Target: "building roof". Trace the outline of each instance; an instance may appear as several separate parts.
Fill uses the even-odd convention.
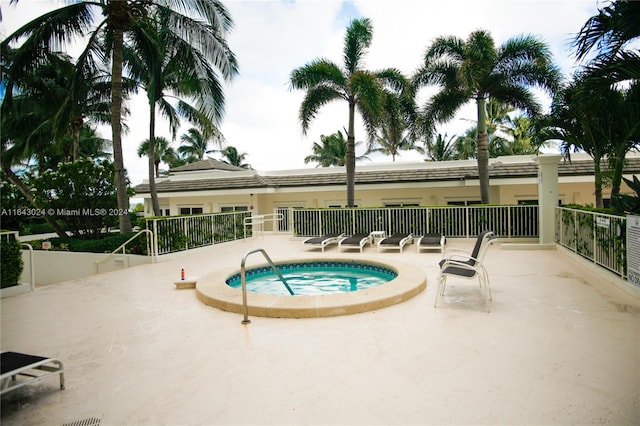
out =
[[[246,169],[239,169],[246,173],[226,173],[215,177],[207,176],[199,179],[194,172],[192,179],[171,179],[171,176],[156,183],[158,193],[215,190],[306,187],[340,185],[346,184],[346,168],[336,168],[300,170],[261,173],[254,171],[248,174]],[[449,162],[445,165],[436,163],[407,163],[405,168],[400,164],[389,167],[375,167],[371,166],[356,168],[355,181],[356,185],[417,183],[468,180],[478,180],[477,166],[468,161],[462,162]],[[507,162],[492,158],[489,168],[490,179],[505,179],[529,177],[536,177],[538,173],[538,165],[528,156],[523,156],[520,161],[514,161],[512,156]],[[594,174],[594,164],[592,159],[570,161],[561,161],[558,168],[558,176],[590,176]],[[627,159],[625,174],[640,174],[640,157],[632,157]],[[145,183],[135,186],[136,193],[149,193],[149,185]]]
[[[214,159],[204,159],[181,166],[176,167],[171,169],[170,173],[194,171],[211,170],[234,171],[242,171],[247,170],[215,159]]]

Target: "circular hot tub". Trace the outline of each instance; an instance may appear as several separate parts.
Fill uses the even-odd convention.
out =
[[[345,315],[376,310],[406,301],[426,289],[426,277],[424,271],[412,265],[395,261],[391,264],[372,260],[324,259],[295,259],[276,262],[277,267],[283,266],[283,270],[321,269],[324,265],[328,268],[326,275],[334,274],[336,269],[340,269],[341,279],[345,279],[349,286],[338,283],[335,287],[344,287],[345,291],[315,292],[317,294],[299,294],[294,291],[294,296],[288,293],[281,282],[275,285],[282,287],[282,294],[273,294],[248,291],[247,296],[248,311],[251,316],[299,318],[307,318]],[[204,303],[222,310],[239,313],[244,313],[241,288],[237,287],[240,271],[235,267],[206,274],[196,284],[196,296]],[[386,274],[390,280],[372,286],[364,285],[359,286],[347,272],[358,269],[373,270],[375,275]],[[268,273],[269,266],[264,264],[246,270],[247,283],[251,281],[250,276]],[[235,280],[236,287],[227,284]]]

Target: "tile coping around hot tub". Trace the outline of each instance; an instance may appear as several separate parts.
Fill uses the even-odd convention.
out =
[[[263,294],[247,292],[248,311],[250,316],[282,318],[310,318],[346,315],[376,310],[406,301],[422,292],[426,287],[426,275],[422,270],[410,264],[394,260],[388,263],[377,260],[362,258],[355,260],[340,258],[296,259],[273,260],[277,264],[320,262],[342,262],[365,263],[386,267],[397,272],[398,276],[387,283],[369,289],[345,293],[318,295],[304,295],[296,296]],[[206,304],[222,310],[244,314],[241,288],[233,288],[226,284],[226,279],[240,272],[238,267],[220,269],[203,276],[196,284],[196,294],[199,300]],[[261,264],[249,268],[263,267],[267,264]]]

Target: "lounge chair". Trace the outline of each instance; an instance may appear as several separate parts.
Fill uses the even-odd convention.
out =
[[[444,253],[444,247],[446,243],[446,239],[443,234],[437,233],[430,233],[420,237],[416,245],[417,252],[419,253],[424,250],[438,250],[442,253]]]
[[[338,233],[330,233],[319,237],[315,237],[307,239],[303,241],[303,246],[310,246],[315,248],[320,247],[324,253],[325,247],[331,244],[337,244],[342,237],[344,237],[344,234]]]
[[[390,237],[384,238],[378,242],[378,253],[383,249],[397,249],[402,252],[404,245],[412,241],[412,235],[408,233],[394,233]]]
[[[60,374],[60,388],[64,390],[64,372],[63,363],[59,360],[52,358],[8,351],[0,353],[0,368],[1,372],[0,379],[0,395],[51,375],[56,374]],[[29,379],[18,381],[16,376],[24,376]]]
[[[434,305],[436,308],[439,298],[444,296],[447,278],[452,277],[467,279],[473,279],[478,278],[481,288],[484,284],[487,288],[487,295],[486,299],[487,311],[490,312],[490,303],[492,299],[488,275],[483,263],[484,258],[488,247],[494,243],[495,239],[492,231],[483,231],[477,238],[473,251],[469,253],[459,249],[449,249],[445,250],[443,259],[439,262],[440,270],[439,283]]]
[[[349,237],[346,237],[340,240],[338,244],[339,248],[339,251],[351,249],[358,249],[362,252],[367,243],[371,244],[371,236],[369,232],[365,233],[356,233]]]

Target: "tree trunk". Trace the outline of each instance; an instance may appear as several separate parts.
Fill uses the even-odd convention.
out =
[[[611,182],[611,199],[613,199],[614,195],[618,195],[620,193],[620,189],[622,181],[622,177],[624,170],[625,157],[625,153],[616,153],[616,157],[613,161],[613,172]]]
[[[482,97],[478,97],[477,102],[477,157],[479,180],[480,188],[481,204],[490,204],[489,185],[489,181],[488,162],[489,158],[486,119],[486,111],[485,107],[486,99]]]
[[[72,120],[71,123],[72,141],[73,145],[72,156],[72,161],[77,161],[79,154],[79,142],[80,132],[83,124],[83,120],[80,116],[80,118]]]
[[[115,27],[113,31],[112,89],[111,114],[111,120],[113,153],[115,177],[114,179],[116,188],[118,209],[121,213],[129,210],[129,201],[127,192],[126,171],[124,167],[121,134],[122,85],[123,43],[123,29]],[[119,223],[120,233],[128,233],[132,231],[132,225],[128,214],[119,214]],[[122,7],[127,7],[126,2]]]
[[[155,170],[156,166],[155,159],[155,104],[150,100],[150,118],[149,141],[148,158],[149,180],[149,185],[154,217],[155,216],[160,216],[160,210],[155,181]]]
[[[3,162],[1,166],[10,181],[17,186],[20,191],[34,208],[41,209],[34,197],[29,188],[13,171],[9,165]],[[62,238],[66,238],[67,234],[60,226],[51,215],[45,214],[44,218],[58,236]]]
[[[598,155],[598,159],[594,158],[594,169],[595,191],[594,189],[595,195],[595,208],[603,208],[602,187],[602,181],[601,160]]]
[[[355,102],[350,100],[349,103],[349,117],[347,141],[346,160],[347,199],[347,207],[354,207],[355,203],[355,124]]]

